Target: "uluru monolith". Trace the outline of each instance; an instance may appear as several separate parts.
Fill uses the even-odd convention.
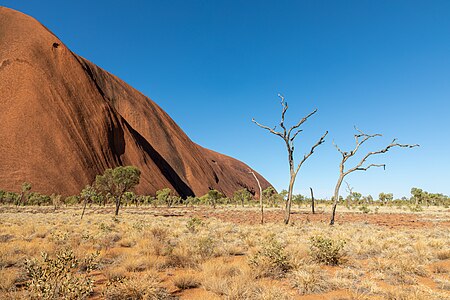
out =
[[[141,169],[141,180],[136,192],[146,194],[154,194],[157,190],[168,187],[184,197],[192,195],[203,195],[210,189],[217,189],[230,197],[234,191],[243,188],[257,192],[257,185],[246,164],[232,158],[204,148],[194,143],[168,115],[150,99],[118,78],[72,52],[52,33],[35,19],[12,9],[0,7],[0,189],[15,191],[19,190],[21,183],[26,181],[33,184],[33,190],[48,194],[57,193],[65,195],[76,194],[106,169],[122,165],[133,165]],[[271,186],[262,176],[257,175],[264,188]]]

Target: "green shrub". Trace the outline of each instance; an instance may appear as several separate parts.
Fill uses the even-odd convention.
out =
[[[283,277],[292,267],[288,255],[285,253],[283,245],[274,238],[271,236],[255,254],[250,257],[249,262],[250,266],[258,273],[257,276],[260,277]]]
[[[423,209],[420,205],[416,205],[414,206],[410,206],[409,208],[411,212],[422,212],[423,210]]]
[[[31,205],[39,205],[37,206],[46,205],[53,205],[52,200],[50,196],[41,194],[36,192],[33,192],[28,195],[28,199],[26,204]]]
[[[3,204],[17,204],[20,198],[20,195],[16,193],[0,190],[0,203]]]
[[[342,240],[334,240],[330,238],[321,236],[314,236],[310,238],[310,255],[314,261],[324,264],[329,265],[337,265],[341,263],[344,256],[343,249],[346,242]]]
[[[70,196],[65,198],[64,203],[66,206],[69,205],[73,205],[78,204],[80,200],[79,196]]]
[[[360,206],[359,209],[362,213],[366,214],[370,212],[371,212],[371,211],[366,204],[364,204]]]
[[[203,221],[199,218],[195,217],[193,217],[189,219],[186,225],[187,229],[192,233],[194,233],[198,232],[199,227],[200,227],[204,225]]]
[[[214,239],[212,237],[206,236],[208,237],[202,237],[198,239],[195,248],[196,253],[203,259],[211,257],[214,255],[216,243]]]
[[[165,288],[161,287],[160,282],[156,275],[150,274],[145,274],[144,276],[140,275],[129,278],[122,278],[118,280],[109,281],[106,286],[102,294],[104,299],[109,300],[136,299],[174,299],[166,290]]]

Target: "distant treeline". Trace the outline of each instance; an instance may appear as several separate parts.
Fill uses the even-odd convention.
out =
[[[189,197],[182,199],[169,189],[166,188],[156,192],[156,195],[138,195],[131,191],[125,192],[121,200],[122,205],[129,206],[133,205],[138,206],[144,205],[157,207],[160,206],[165,206],[169,207],[183,205],[187,206],[206,205],[214,207],[218,205],[251,206],[256,206],[260,203],[255,200],[252,193],[246,189],[242,189],[235,192],[232,197],[227,197],[219,191],[215,190],[211,190],[206,194],[200,197]],[[23,183],[21,193],[0,190],[0,204],[4,205],[31,206],[44,206],[77,205],[86,201],[90,204],[103,205],[108,205],[114,203],[116,199],[113,195],[103,193],[96,191],[90,187],[89,194],[85,188],[77,195],[66,197],[57,194],[47,195],[32,191],[32,185],[28,183]],[[392,193],[380,193],[376,200],[370,195],[364,196],[360,193],[356,192],[351,192],[346,198],[340,197],[339,201],[348,207],[352,206],[369,205],[373,204],[383,206],[394,205],[414,205],[437,206],[450,207],[450,197],[439,193],[430,193],[418,188],[411,188],[411,198],[404,197],[395,200]],[[263,190],[263,202],[266,207],[283,207],[288,192],[284,190],[278,193],[271,187]],[[293,204],[299,206],[310,206],[311,198],[303,195],[298,194],[293,196]],[[331,200],[321,199],[315,199],[316,204],[331,204]]]

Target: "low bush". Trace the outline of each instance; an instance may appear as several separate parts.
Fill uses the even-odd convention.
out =
[[[56,258],[51,258],[45,253],[42,254],[42,259],[38,259],[26,260],[25,265],[26,272],[29,279],[28,288],[33,298],[44,299],[53,299],[57,298],[70,299],[83,299],[88,297],[93,291],[94,281],[89,275],[90,271],[95,268],[95,259],[91,256],[84,259],[83,264],[84,271],[81,270],[79,261],[70,249],[66,249],[56,253]]]
[[[290,260],[287,254],[285,253],[283,245],[274,238],[269,238],[257,252],[250,257],[249,262],[250,266],[258,273],[257,276],[260,277],[282,277],[292,268]]]
[[[346,242],[342,240],[334,240],[330,238],[318,235],[320,236],[314,236],[310,238],[310,255],[314,261],[322,264],[329,265],[336,265],[340,264],[343,260],[344,255],[343,250],[344,246]]]

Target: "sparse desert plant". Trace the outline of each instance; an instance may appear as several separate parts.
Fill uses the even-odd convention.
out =
[[[441,265],[435,265],[431,267],[432,272],[435,274],[444,274],[448,273],[448,269],[445,267]]]
[[[371,211],[366,204],[364,204],[360,206],[359,209],[362,213],[366,214],[370,212],[371,212]]]
[[[198,278],[198,276],[191,273],[187,273],[185,274],[181,274],[174,278],[173,282],[176,287],[182,290],[188,289],[195,288],[200,286],[200,281]]]
[[[135,300],[154,299],[162,300],[167,299],[174,299],[167,291],[167,290],[160,285],[160,280],[156,274],[148,273],[143,276],[141,275],[123,279],[119,281],[108,282],[102,294],[103,294],[104,299],[108,300],[137,299]]]
[[[329,291],[333,289],[333,284],[326,272],[321,269],[320,266],[314,265],[306,265],[301,267],[295,271],[291,274],[290,278],[292,285],[298,292],[301,295],[316,293],[321,293]]]
[[[33,296],[40,299],[53,299],[61,297],[67,299],[83,299],[88,297],[93,291],[93,280],[89,275],[89,271],[93,269],[93,266],[85,266],[86,272],[80,272],[79,265],[79,261],[70,249],[66,249],[57,253],[55,258],[51,258],[44,252],[41,260],[32,259],[25,262],[25,269],[29,278],[28,288]],[[94,260],[86,260],[92,263]]]
[[[186,225],[187,229],[192,233],[194,233],[198,232],[199,228],[200,227],[204,225],[203,221],[200,219],[196,217],[193,217],[189,219]]]
[[[276,287],[270,286],[260,286],[255,289],[254,293],[251,297],[250,299],[255,300],[290,300],[295,299],[290,293],[283,288]]]
[[[95,279],[94,293],[87,297],[118,299],[127,298],[155,299],[146,289],[144,278],[149,274],[157,277],[155,286],[150,279],[150,285],[160,290],[162,297],[198,295],[199,300],[210,296],[219,299],[291,299],[314,288],[324,289],[323,282],[328,282],[327,290],[341,290],[337,293],[310,295],[311,299],[322,297],[337,296],[341,299],[414,299],[439,300],[448,298],[448,252],[449,236],[447,211],[425,209],[419,219],[434,225],[420,228],[416,224],[388,227],[382,225],[355,223],[351,222],[334,227],[316,221],[317,215],[308,222],[291,222],[292,226],[276,223],[264,226],[240,223],[251,209],[254,216],[258,212],[257,208],[224,207],[216,210],[196,208],[192,210],[181,207],[171,209],[178,215],[178,211],[186,212],[186,217],[153,216],[154,212],[168,209],[154,209],[150,207],[130,208],[116,221],[112,220],[109,209],[94,206],[80,224],[80,207],[62,207],[55,212],[52,207],[26,207],[0,206],[0,299],[25,299],[42,298],[25,284],[31,282],[24,267],[26,259],[44,264],[39,252],[45,251],[53,261],[63,249],[73,249],[73,256],[77,258],[77,266],[69,270],[70,277]],[[314,264],[311,258],[309,237],[319,235],[347,242],[344,248],[346,263],[331,267]],[[282,257],[281,261],[287,260],[290,269],[281,276],[268,271],[279,261],[276,257]],[[350,216],[367,220],[384,217],[394,221],[399,217],[384,215],[390,208],[380,207],[380,216],[355,214]],[[270,248],[268,241],[276,236],[276,251],[263,251],[262,248]],[[196,280],[202,289],[185,292],[181,290],[194,285]],[[220,220],[220,215],[226,215],[226,219],[238,217],[239,223]],[[259,256],[255,265],[249,263],[258,251]],[[191,217],[195,233],[188,230]],[[431,289],[424,288],[424,276],[432,279],[425,282]],[[271,215],[277,209],[268,209],[268,221]],[[418,217],[408,213],[405,219]],[[443,222],[435,222],[432,216],[436,216]],[[310,288],[314,281],[319,282],[316,287]],[[394,284],[398,291],[389,291]],[[262,255],[267,252],[276,254]]]
[[[450,281],[444,278],[435,278],[434,281],[437,285],[438,288],[442,290],[450,291]]]
[[[249,262],[250,266],[256,271],[258,277],[283,277],[292,267],[291,263],[287,254],[285,253],[283,245],[273,237],[270,237],[262,244],[259,250],[250,257]]]
[[[215,252],[215,245],[216,243],[214,239],[210,236],[206,236],[204,237],[200,237],[196,240],[195,251],[197,255],[204,259],[208,258],[213,256]]]
[[[421,286],[400,286],[396,287],[390,288],[383,293],[383,298],[387,300],[431,300],[429,299],[435,300],[448,299],[447,295],[433,291],[427,287]]]
[[[223,197],[226,197],[220,191],[213,189],[211,190],[209,190],[208,193],[201,197],[203,201],[210,205],[214,208],[216,208],[216,206]]]
[[[0,284],[0,291],[7,292],[15,289],[15,284],[18,280],[20,276],[19,271],[17,268],[1,268],[0,271],[0,279],[1,277]]]
[[[440,260],[445,260],[450,258],[450,249],[446,249],[439,251],[436,253],[436,257]]]
[[[418,204],[414,205],[410,205],[409,207],[409,210],[412,212],[422,212],[423,210],[422,206]]]
[[[312,236],[310,239],[310,254],[312,259],[317,262],[322,264],[329,265],[336,265],[340,264],[343,260],[344,256],[343,249],[346,242],[342,240],[334,240],[330,238],[319,235],[317,236]]]
[[[163,205],[167,205],[167,207],[171,207],[177,204],[181,201],[181,198],[177,196],[173,195],[171,195],[172,191],[168,188],[166,188],[156,192],[156,197],[159,204]]]
[[[355,269],[345,268],[345,269],[337,271],[336,272],[333,279],[332,279],[334,287],[341,289],[348,289],[352,288],[356,286],[360,283],[364,273]]]
[[[381,272],[385,277],[386,281],[392,284],[416,284],[417,281],[416,276],[427,276],[428,273],[424,266],[406,255],[403,256],[398,256],[392,259],[377,259],[369,263],[369,269],[374,272]]]
[[[201,282],[202,286],[207,290],[212,292],[226,299],[234,300],[249,299],[258,299],[255,295],[261,287],[255,282],[253,274],[249,270],[240,268],[241,267],[231,264],[231,265],[216,261],[209,261],[202,265],[203,276]]]
[[[250,200],[251,202],[252,197],[251,193],[245,188],[243,189],[241,189],[234,192],[233,197],[233,201],[235,204],[235,206],[239,203],[243,208],[246,202],[247,204]]]
[[[143,256],[134,256],[128,255],[124,257],[120,263],[120,265],[124,267],[128,272],[142,272],[147,270],[151,267],[152,263],[152,262],[149,257]]]

